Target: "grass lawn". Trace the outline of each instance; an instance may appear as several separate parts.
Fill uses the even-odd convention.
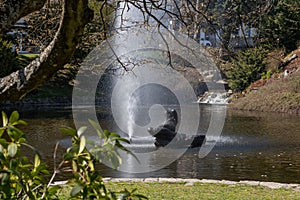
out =
[[[39,54],[19,54],[17,57],[18,61],[19,59],[19,64],[21,67],[25,67],[33,60],[39,56]]]
[[[291,199],[300,199],[300,191],[289,189],[270,189],[266,187],[258,186],[250,186],[238,184],[234,185],[218,184],[200,183],[196,183],[193,185],[185,185],[185,183],[177,183],[137,182],[107,182],[106,185],[107,189],[114,191],[120,191],[125,188],[130,191],[136,188],[137,189],[136,194],[141,194],[147,196],[151,200],[184,200],[215,199],[230,200],[243,199],[247,200],[251,199],[255,200],[280,199],[284,200]],[[67,197],[63,195],[67,190],[63,190],[61,200]]]

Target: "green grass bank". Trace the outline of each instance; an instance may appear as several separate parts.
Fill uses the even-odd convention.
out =
[[[267,187],[261,186],[253,186],[242,184],[229,184],[207,183],[198,183],[188,184],[184,182],[175,182],[177,183],[163,182],[116,182],[110,181],[106,183],[107,189],[115,191],[120,191],[126,189],[130,191],[137,189],[135,193],[145,195],[148,199],[153,200],[185,200],[214,199],[214,200],[218,199],[237,200],[235,199],[246,200],[255,200],[262,199],[266,200],[283,199],[287,200],[292,199],[300,199],[300,191],[293,189],[286,189],[282,188],[278,189],[272,189]],[[69,191],[68,188],[65,188],[61,191],[59,199],[64,199]]]

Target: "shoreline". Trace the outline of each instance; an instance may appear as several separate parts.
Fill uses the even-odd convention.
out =
[[[205,179],[195,179],[173,178],[114,178],[106,177],[101,179],[105,182],[120,182],[135,183],[139,182],[150,183],[185,183],[185,186],[192,186],[196,183],[210,184],[214,184],[235,185],[257,186],[259,186],[266,187],[272,189],[290,189],[298,191],[300,191],[300,184],[296,183],[285,183],[273,182],[253,181],[249,180],[233,181],[227,180]],[[64,185],[68,182],[66,181],[57,181],[52,184],[53,185]]]
[[[1,102],[0,104],[0,108],[6,110],[32,110],[39,109],[37,110],[49,109],[68,108],[72,108],[72,97],[51,97],[49,98],[27,98],[23,100],[15,102]],[[300,115],[300,112],[287,112],[280,110],[280,111],[253,109],[242,109],[234,103],[230,103],[226,105],[227,110],[233,110],[238,111],[265,113],[274,113],[283,114],[296,115]],[[95,101],[95,105],[98,106],[104,106],[109,104],[103,100],[100,98],[96,98]],[[82,101],[82,106],[91,106],[86,104],[85,103],[85,98],[83,98]],[[202,104],[208,106],[211,104]],[[244,97],[245,99],[248,97]]]

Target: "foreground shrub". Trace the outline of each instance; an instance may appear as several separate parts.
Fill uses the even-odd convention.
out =
[[[125,148],[124,148],[120,142],[124,142],[129,143],[129,141],[122,138],[117,134],[107,131],[102,131],[98,124],[91,120],[90,123],[95,129],[99,137],[100,144],[93,141],[88,141],[83,134],[86,131],[87,127],[82,127],[77,131],[71,128],[64,128],[60,130],[72,137],[72,146],[68,148],[66,153],[64,156],[64,162],[71,164],[71,170],[74,176],[69,180],[69,184],[74,185],[70,193],[71,199],[131,199],[127,197],[135,197],[139,199],[145,198],[144,196],[132,193],[125,189],[124,191],[118,192],[108,191],[99,173],[95,168],[95,164],[102,160],[110,161],[115,169],[120,165],[122,161],[120,156],[117,150],[122,150],[131,153]],[[86,147],[87,144],[92,147],[88,150]]]
[[[40,156],[35,149],[26,142],[25,135],[20,129],[16,128],[16,126],[21,125],[25,125],[26,123],[19,119],[19,115],[17,112],[13,112],[9,119],[3,111],[2,113],[2,126],[0,129],[0,164],[1,168],[0,177],[0,199],[37,199],[47,194],[47,197],[51,198],[52,196],[51,190],[47,190],[47,182],[44,175],[50,173],[46,168],[45,164],[41,163]],[[35,160],[31,161],[26,157],[22,154],[21,147],[29,148],[33,151],[34,159]]]
[[[128,142],[117,134],[106,131],[101,131],[100,127],[94,121],[89,121],[95,129],[100,139],[103,143],[97,144],[87,140],[83,134],[87,128],[83,127],[78,130],[70,128],[63,128],[62,131],[72,137],[72,146],[67,149],[62,161],[56,167],[56,160],[54,160],[55,166],[51,177],[46,165],[41,160],[41,158],[37,150],[26,142],[25,133],[15,126],[26,125],[24,121],[20,120],[18,112],[13,112],[9,118],[2,111],[2,123],[0,127],[0,199],[57,199],[59,195],[60,186],[52,186],[52,182],[58,173],[72,172],[73,176],[69,179],[67,184],[72,188],[69,195],[69,199],[109,199],[113,200],[132,199],[148,199],[142,195],[135,194],[136,190],[131,191],[125,190],[118,192],[107,190],[101,176],[95,168],[95,165],[104,159],[112,162],[113,166],[118,167],[122,160],[117,150],[122,150],[130,153],[127,149],[122,146],[121,142]],[[33,155],[33,160],[29,159],[22,154],[21,147],[31,148]],[[90,150],[86,149],[88,144],[91,148]]]

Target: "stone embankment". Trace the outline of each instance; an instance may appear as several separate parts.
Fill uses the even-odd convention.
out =
[[[300,191],[300,184],[284,183],[271,182],[251,181],[246,180],[238,181],[221,180],[203,179],[192,179],[172,178],[103,178],[103,181],[106,182],[143,182],[164,183],[185,183],[185,186],[192,186],[196,183],[218,184],[233,185],[241,185],[256,186],[260,186],[267,187],[273,189],[291,189],[295,190]],[[55,182],[54,185],[61,185],[66,184],[66,181],[58,181],[60,182]]]

